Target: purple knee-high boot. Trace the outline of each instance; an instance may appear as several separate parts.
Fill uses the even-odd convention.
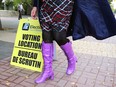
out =
[[[67,44],[61,45],[61,48],[64,52],[67,57],[68,62],[68,66],[67,69],[66,74],[68,74],[68,75],[73,73],[74,72],[77,60],[77,58],[74,54],[73,50],[72,49],[72,43],[70,42],[65,43]]]
[[[48,43],[42,42],[42,51],[44,62],[43,72],[42,73],[40,77],[35,80],[36,83],[40,83],[44,82],[48,79],[49,79],[53,80],[54,78],[54,74],[52,69],[52,65],[53,57],[52,59],[53,55],[53,43]]]

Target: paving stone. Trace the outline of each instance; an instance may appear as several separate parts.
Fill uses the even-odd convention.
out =
[[[58,82],[58,81],[51,80],[47,80],[47,82],[45,83],[50,84],[55,86]]]
[[[75,87],[94,87],[90,85],[89,85],[77,84],[77,86]]]
[[[30,83],[35,84],[35,80],[30,78],[26,78],[25,81]]]
[[[96,81],[103,82],[105,81],[106,76],[100,75],[98,75],[96,79]]]
[[[14,86],[17,87],[23,87],[25,86],[19,85]]]
[[[53,85],[47,84],[49,85],[44,86],[47,87],[56,87]]]
[[[68,81],[65,86],[66,87],[77,87],[77,86],[76,82],[74,82]]]
[[[95,87],[107,87],[109,86],[99,85],[95,85]]]
[[[66,73],[62,73],[60,72],[54,77],[61,79],[64,75]]]
[[[78,81],[78,83],[83,84],[83,85],[86,84],[88,78],[84,77],[80,77]]]
[[[90,73],[84,72],[83,71],[82,77],[84,77],[90,79],[96,79],[97,75],[97,74]]]
[[[13,76],[8,78],[7,80],[10,81],[14,81],[18,78],[20,77],[15,75]]]
[[[10,81],[7,81],[5,80],[1,82],[1,84],[6,85],[8,87],[15,87],[16,85],[16,84]]]
[[[38,84],[34,87],[45,87],[46,85],[46,83],[41,83],[39,84]]]
[[[0,87],[7,87],[7,86],[0,84]]]
[[[9,73],[5,72],[1,73],[1,75],[9,77],[13,76],[14,74]]]
[[[34,84],[32,84],[24,81],[20,83],[22,85],[26,87],[34,87]]]
[[[40,73],[38,72],[34,73],[33,74],[29,76],[29,78],[33,79],[37,79],[35,78],[40,77]]]
[[[93,87],[95,84],[95,79],[87,79],[86,84],[87,85]]]
[[[4,75],[0,75],[0,79],[4,79],[4,80],[8,78],[8,77]]]
[[[66,85],[67,81],[65,80],[60,79],[60,80],[57,84],[56,86],[59,87],[64,87]]]
[[[19,83],[20,83],[25,80],[25,77],[20,77],[14,80],[14,82],[18,84]]]

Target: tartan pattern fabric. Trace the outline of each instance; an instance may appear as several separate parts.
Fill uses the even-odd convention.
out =
[[[51,31],[52,29],[56,29],[55,30],[60,32],[61,31],[64,29],[67,29],[69,25],[69,21],[72,13],[73,5],[74,4],[73,0],[45,0],[43,3],[42,7],[41,5],[40,14],[40,21],[42,29],[47,31]]]

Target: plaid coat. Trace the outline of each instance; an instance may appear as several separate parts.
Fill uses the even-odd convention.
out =
[[[115,19],[110,7],[107,0],[74,0],[74,8],[69,28],[68,29],[67,36],[72,36],[73,38],[73,40],[77,40],[85,37],[86,36],[92,36],[97,39],[101,40],[112,36],[116,35],[116,19]],[[35,4],[40,0],[34,0],[34,6],[40,5],[37,7],[41,7],[42,2],[38,2],[40,4]]]

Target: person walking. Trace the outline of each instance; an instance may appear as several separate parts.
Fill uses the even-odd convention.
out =
[[[86,36],[92,36],[99,40],[102,40],[112,36],[116,35],[116,20],[109,5],[108,0],[33,0],[34,2],[34,4],[31,13],[31,17],[34,19],[36,19],[36,14],[38,10],[38,15],[40,23],[42,30],[42,35],[43,39],[42,46],[42,52],[44,61],[44,65],[42,75],[34,81],[37,83],[45,82],[48,79],[53,79],[54,77],[54,73],[52,67],[53,47],[53,40],[55,40],[64,52],[66,56],[68,61],[68,65],[66,73],[68,75],[72,74],[75,70],[75,66],[76,64],[77,58],[74,53],[72,47],[71,41],[68,38],[67,40],[67,36],[72,36],[74,41],[85,37]]]
[[[40,11],[37,10],[37,1],[39,0],[34,0],[34,6],[31,12],[31,15],[33,19],[36,19],[36,15],[37,11],[39,12],[40,26],[41,24],[42,32],[43,41],[42,44],[42,50],[43,58],[44,62],[43,71],[40,77],[38,77],[35,81],[36,83],[40,83],[44,82],[48,79],[54,79],[54,73],[52,68],[53,54],[53,40],[55,40],[60,47],[64,52],[67,58],[68,64],[67,70],[66,73],[68,75],[72,74],[75,70],[75,66],[76,64],[77,58],[74,53],[72,48],[72,44],[70,40],[66,38],[67,31],[69,24],[70,18],[72,13],[74,1],[72,0],[43,0],[41,8],[40,9],[39,7]]]
[[[19,20],[22,19],[22,13],[24,10],[22,3],[19,3],[18,6],[18,10],[19,14],[18,18]]]

